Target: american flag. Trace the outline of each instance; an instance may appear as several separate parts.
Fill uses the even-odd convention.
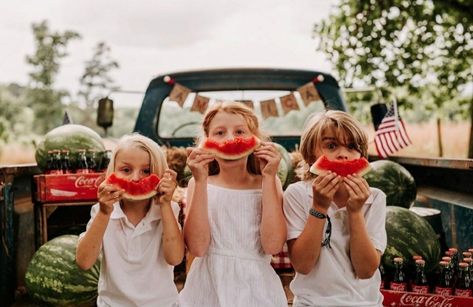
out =
[[[375,146],[379,157],[385,158],[397,151],[407,146],[412,143],[406,131],[405,126],[403,122],[398,113],[397,104],[396,100],[394,100],[390,107],[388,111],[385,115],[376,131],[375,138]]]

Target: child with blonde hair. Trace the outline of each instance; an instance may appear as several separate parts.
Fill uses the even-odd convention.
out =
[[[216,103],[206,114],[202,125],[205,138],[221,144],[242,138],[256,137],[263,141],[250,155],[234,160],[224,159],[201,147],[193,148],[188,157],[188,164],[194,177],[189,181],[187,200],[189,207],[184,226],[184,236],[190,252],[196,257],[191,266],[184,288],[180,293],[179,302],[181,307],[193,306],[200,307],[272,307],[287,306],[287,300],[281,282],[270,263],[271,255],[279,252],[284,244],[286,235],[286,227],[282,209],[282,187],[277,175],[278,166],[281,158],[277,149],[273,143],[266,141],[259,128],[259,122],[253,111],[241,103],[232,102]]]
[[[360,124],[347,113],[340,111],[328,111],[313,117],[306,126],[301,137],[300,150],[304,160],[304,175],[302,181],[289,185],[284,194],[284,212],[286,217],[288,230],[287,240],[291,262],[296,272],[295,278],[291,283],[290,287],[295,296],[293,306],[382,306],[383,297],[380,291],[381,278],[378,269],[381,256],[386,246],[385,216],[386,206],[386,196],[381,190],[370,187],[364,178],[354,173],[343,178],[330,170],[316,176],[309,172],[309,168],[322,154],[330,160],[347,161],[367,156],[367,137]]]
[[[97,306],[176,306],[178,293],[174,282],[173,267],[182,261],[184,254],[184,241],[177,220],[179,206],[171,200],[176,186],[176,173],[168,168],[165,155],[153,140],[138,134],[131,134],[121,138],[114,150],[106,172],[106,179],[113,173],[116,177],[136,183],[140,180],[155,173],[160,179],[155,198],[140,200],[132,200],[124,198],[125,191],[105,180],[98,187],[98,203],[92,207],[90,220],[85,232],[81,234],[76,254],[76,263],[83,269],[91,268],[101,253],[102,259],[98,290]]]

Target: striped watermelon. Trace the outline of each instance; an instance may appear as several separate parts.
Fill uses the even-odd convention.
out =
[[[386,213],[387,247],[382,258],[383,264],[385,268],[394,269],[393,260],[396,257],[403,257],[405,261],[410,261],[414,255],[421,255],[425,261],[425,269],[429,272],[435,269],[440,259],[441,251],[439,240],[437,235],[429,223],[424,219],[410,210],[402,207],[394,206],[388,206]]]
[[[94,306],[97,295],[97,290],[100,268],[99,260],[90,270],[83,271],[76,265],[75,258],[76,247],[78,242],[78,235],[64,235],[55,238],[47,242],[37,250],[28,266],[25,278],[25,282],[28,293],[33,299],[45,304],[56,306]]]
[[[371,187],[375,187],[381,189],[386,195],[386,201],[388,206],[400,206],[405,208],[409,208],[413,205],[416,198],[416,193],[417,193],[415,181],[413,177],[406,168],[395,162],[387,160],[379,160],[370,163],[372,170],[364,176]]]
[[[291,157],[285,148],[281,145],[277,143],[275,143],[275,144],[281,155],[281,159],[278,170],[278,176],[281,181],[282,185],[284,189],[291,183],[294,175],[294,171],[292,165],[292,161]]]
[[[66,149],[71,152],[71,164],[75,165],[76,163],[78,149],[93,149],[100,153],[106,149],[100,135],[93,130],[83,125],[71,124],[67,124],[55,128],[49,131],[38,145],[35,154],[35,159],[40,169],[44,171],[47,166],[47,155],[48,151],[57,149],[61,150]],[[96,163],[100,162],[98,156]]]

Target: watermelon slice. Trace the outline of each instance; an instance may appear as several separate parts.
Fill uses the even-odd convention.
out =
[[[227,140],[223,142],[217,142],[211,139],[207,139],[202,143],[201,147],[213,153],[218,157],[227,160],[237,160],[247,156],[251,154],[254,150],[260,143],[260,140],[256,136],[252,136],[247,138],[238,137],[231,140]]]
[[[330,160],[325,156],[323,155],[317,159],[317,160],[310,168],[310,172],[314,174],[318,175],[325,171],[332,171],[341,176],[345,177],[351,174],[358,174],[362,176],[371,170],[371,167],[369,163],[365,158],[361,158],[347,161],[341,160]]]
[[[150,198],[157,194],[157,188],[160,181],[159,177],[155,174],[145,177],[136,182],[121,178],[112,173],[107,180],[108,183],[115,185],[126,191],[122,196],[126,199],[133,200],[142,200]]]

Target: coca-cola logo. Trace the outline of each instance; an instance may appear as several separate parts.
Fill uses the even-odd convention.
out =
[[[75,185],[76,188],[97,188],[103,180],[104,178],[101,176],[97,177],[93,177],[79,176],[75,181],[74,185]]]
[[[401,296],[400,302],[400,306],[415,306],[436,307],[453,307],[453,297],[447,297],[435,295],[423,296],[410,293],[406,293]]]

